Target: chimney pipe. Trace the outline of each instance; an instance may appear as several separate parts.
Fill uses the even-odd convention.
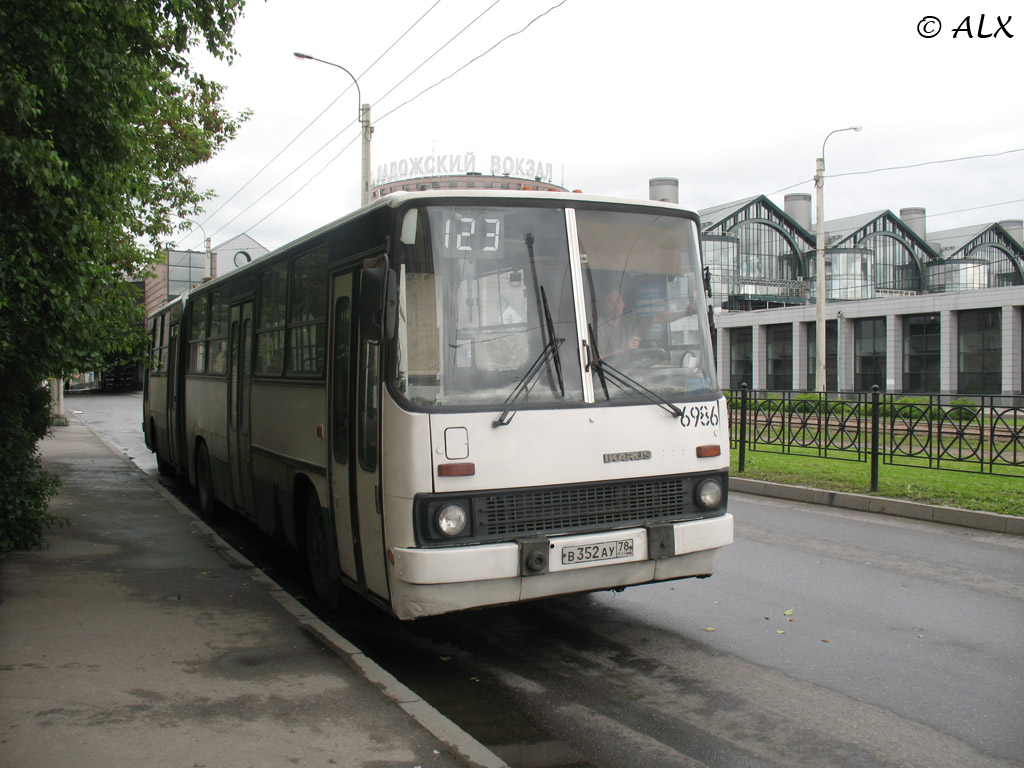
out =
[[[811,199],[811,193],[791,193],[784,196],[784,209],[785,213],[795,220],[798,225],[809,232],[812,232]]]
[[[1024,245],[1024,220],[1017,219],[1011,220],[1004,220],[997,223],[1006,230],[1009,235],[1015,239],[1018,245]]]
[[[677,178],[665,177],[653,178],[649,180],[649,199],[653,201],[667,202],[671,203],[678,204],[679,200],[679,181]]]
[[[901,208],[899,214],[900,219],[916,234],[923,240],[926,240],[926,209],[919,207],[910,207],[908,208]]]

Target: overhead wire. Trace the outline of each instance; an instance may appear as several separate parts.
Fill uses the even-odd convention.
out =
[[[304,127],[261,168],[230,196],[225,200],[200,223],[204,225],[232,201],[271,165],[334,106],[354,85],[349,84],[315,117]],[[443,0],[436,1],[400,35],[367,67],[357,77],[362,77],[368,73],[440,4]],[[223,230],[228,224],[224,224],[213,235]],[[197,230],[194,227],[185,237],[188,237]]]
[[[221,226],[214,234],[221,231],[262,201],[271,193],[334,142],[357,121],[353,120],[327,141],[290,172],[230,220]],[[485,15],[503,0],[496,0],[492,3],[423,61],[378,99],[378,103],[384,99],[405,82],[414,74],[481,19]],[[257,222],[246,229],[251,229],[264,221],[293,198],[316,178],[355,142],[354,138],[293,193],[279,205]]]
[[[1011,200],[995,203],[949,211],[927,214],[931,218],[959,213],[967,212],[1006,205],[1024,202],[1024,198]]]
[[[511,38],[523,33],[538,20],[565,4],[569,0],[560,0],[560,1],[532,19],[518,31],[508,34],[485,51],[467,62],[452,73],[424,89],[414,96],[377,118],[378,123],[398,110],[406,106],[434,88],[447,81],[472,64],[490,53],[499,46]]]
[[[887,171],[908,169],[922,167],[930,165],[941,164],[971,160],[998,157],[1019,152],[1024,152],[1024,147],[1000,152],[930,161],[900,166],[894,166],[858,171],[854,171],[835,174],[826,174],[824,178],[829,179],[857,175],[865,175]],[[814,179],[810,178],[767,194],[773,195],[790,190],[808,183],[813,183]]]
[[[509,39],[523,33],[534,23],[541,18],[562,5],[569,0],[561,0],[546,11],[535,17],[519,30],[504,37],[485,51],[467,62],[447,76],[424,89],[414,96],[374,120],[377,123],[444,82],[450,79],[473,63],[484,57]],[[253,229],[262,223],[289,202],[312,182],[356,142],[356,136],[301,186],[297,189],[287,198],[258,221],[251,225],[246,229]],[[397,85],[386,93],[382,99],[394,91]],[[333,142],[341,133],[332,138],[329,143]],[[438,49],[428,60],[438,53],[442,49]],[[497,0],[488,10],[501,1]],[[408,76],[398,84],[407,80]],[[459,34],[466,30],[462,29]],[[415,69],[421,68],[422,64]],[[476,19],[470,24],[475,23]]]
[[[1024,148],[1018,148],[995,153],[985,154],[931,161],[899,166],[894,166],[861,171],[853,171],[836,174],[826,175],[826,178],[835,178],[858,175],[864,175],[887,171],[909,169],[932,165],[987,158],[999,157],[1019,152],[1024,152]]]

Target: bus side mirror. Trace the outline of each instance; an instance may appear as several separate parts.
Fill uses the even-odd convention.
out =
[[[371,268],[362,270],[359,302],[360,334],[363,339],[374,341],[389,339],[394,336],[397,314],[397,289],[395,272],[381,268]]]

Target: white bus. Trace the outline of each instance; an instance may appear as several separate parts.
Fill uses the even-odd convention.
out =
[[[183,472],[197,489],[203,514],[233,508],[305,556],[315,593],[335,610],[360,595],[403,619],[546,597],[712,574],[721,550],[733,539],[733,518],[727,513],[728,447],[726,404],[714,375],[696,215],[675,205],[553,193],[461,191],[397,194],[381,199],[232,273],[203,284],[148,318],[155,364],[146,381],[143,429],[164,473]]]

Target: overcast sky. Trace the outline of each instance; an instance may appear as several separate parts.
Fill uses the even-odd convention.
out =
[[[372,172],[406,158],[476,154],[478,170],[488,174],[492,154],[551,163],[554,183],[596,194],[647,199],[649,178],[667,176],[680,179],[680,204],[697,209],[764,193],[781,206],[785,192],[813,192],[814,165],[828,132],[856,124],[864,130],[832,135],[826,148],[826,220],[877,210],[926,207],[929,232],[983,222],[1024,218],[1024,11],[1018,0],[990,3],[950,1],[766,2],[663,0],[397,0],[358,3],[343,0],[250,0],[235,33],[236,58],[229,67],[198,52],[193,59],[202,73],[227,87],[225,104],[232,112],[253,111],[237,139],[209,163],[195,170],[200,187],[216,193],[200,223],[216,245],[244,232],[273,249],[358,207],[360,163],[357,96],[346,73],[293,55],[296,50],[342,65],[359,78],[363,101],[373,104]],[[199,230],[178,240],[179,247],[202,248]],[[860,173],[923,163],[921,167]],[[1000,156],[935,163],[980,155]]]

